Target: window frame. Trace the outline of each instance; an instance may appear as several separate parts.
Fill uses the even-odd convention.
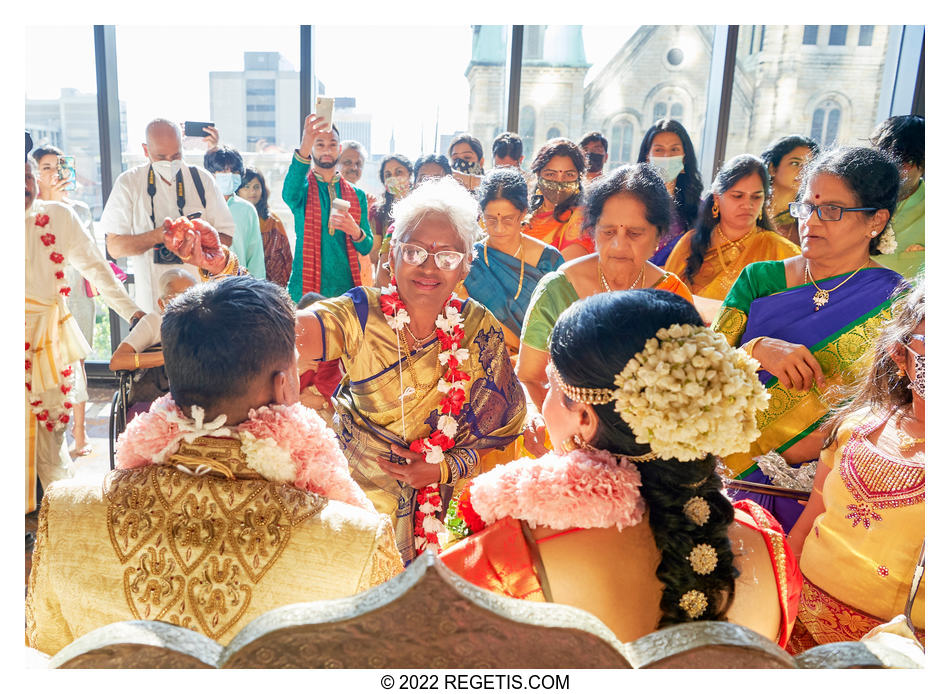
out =
[[[734,76],[739,25],[718,25],[715,30],[707,91],[706,115],[698,153],[705,180],[711,180],[714,171],[721,164],[725,149]],[[121,126],[116,65],[115,25],[93,25],[96,67],[102,195],[104,205],[111,191],[115,180],[121,171]],[[882,81],[878,116],[880,121],[891,115],[911,113],[924,102],[924,83],[917,77],[923,71],[924,27],[920,25],[897,25],[889,28],[895,38]],[[300,126],[308,114],[314,91],[312,25],[300,25]],[[517,132],[522,111],[519,107],[522,61],[513,59],[508,62],[507,84],[509,109],[505,129]],[[93,384],[114,383],[114,377],[106,362],[90,361],[87,365],[87,374]],[[127,326],[110,310],[110,325],[113,348],[117,347]],[[803,25],[803,45],[818,45],[818,25]],[[524,25],[510,25],[518,40],[510,44],[512,51],[523,46]],[[815,43],[805,43],[806,31],[815,26]],[[622,113],[610,120],[611,126]],[[631,120],[636,136],[637,124]],[[764,33],[760,27],[760,45]],[[534,126],[537,131],[537,113]]]

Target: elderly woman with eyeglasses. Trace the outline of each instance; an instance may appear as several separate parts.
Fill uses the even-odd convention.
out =
[[[428,546],[437,547],[445,509],[456,483],[479,473],[479,452],[506,446],[520,435],[525,417],[525,396],[508,357],[502,326],[485,307],[473,299],[459,300],[452,292],[469,271],[478,229],[478,202],[451,177],[425,182],[393,206],[394,230],[388,258],[394,280],[387,288],[357,287],[337,298],[321,301],[297,315],[300,370],[305,372],[321,360],[340,359],[346,375],[335,397],[335,426],[352,475],[380,511],[391,515],[403,561],[407,563]]]
[[[769,510],[788,532],[803,510],[798,500],[810,491],[817,460],[825,435],[822,425],[839,389],[859,379],[881,325],[890,317],[893,293],[902,276],[875,263],[872,256],[892,252],[895,245],[890,224],[901,180],[898,168],[888,156],[869,148],[852,147],[828,151],[811,160],[804,171],[798,201],[789,204],[790,214],[798,220],[802,254],[783,260],[756,262],[745,267],[731,288],[713,325],[733,345],[740,345],[761,364],[759,378],[771,393],[769,408],[757,418],[760,436],[747,453],[734,453],[723,460],[728,476],[740,480],[729,485]]]

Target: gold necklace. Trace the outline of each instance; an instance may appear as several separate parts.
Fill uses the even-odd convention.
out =
[[[397,334],[403,349],[406,354],[406,360],[409,366],[409,372],[416,394],[420,395],[424,395],[430,391],[437,384],[441,374],[432,382],[427,385],[424,390],[420,390],[419,382],[415,370],[415,361],[410,350],[403,330],[398,330]]]
[[[421,339],[416,337],[412,332],[408,324],[405,327],[405,329],[413,339],[416,344],[417,345],[421,346],[435,335],[436,327],[427,335]]]
[[[517,300],[522,290],[523,284],[525,264],[525,259],[524,236],[520,234],[520,246],[519,250],[514,257],[518,257],[520,253],[521,259],[519,282],[518,288],[512,300]],[[490,246],[486,240],[485,265],[490,268],[487,251]]]
[[[734,241],[730,240],[721,229],[721,225],[717,224],[715,228],[717,233],[723,241],[723,244],[716,245],[720,261],[724,271],[727,267],[723,254],[722,246],[725,245],[727,250],[725,255],[729,256],[729,264],[735,262],[741,254],[742,250],[742,243],[759,228],[755,225],[738,239]]]
[[[612,291],[607,281],[600,262],[598,260],[598,269],[601,281],[605,292],[609,292]],[[641,284],[642,289],[642,282],[644,275],[646,260],[642,265],[639,273],[637,277],[628,289],[633,289],[637,287],[637,284]]]
[[[866,267],[870,265],[870,258],[866,263],[852,272],[848,277],[832,289],[825,290],[819,287],[810,272],[809,263],[805,260],[805,275],[809,282],[815,287],[816,291],[812,298],[813,303],[815,304],[815,311],[817,311],[829,302],[831,292],[835,291],[845,284],[858,272]]]

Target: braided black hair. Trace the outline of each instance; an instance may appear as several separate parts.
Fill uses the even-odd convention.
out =
[[[642,482],[641,493],[649,509],[649,522],[661,559],[655,574],[663,586],[659,627],[692,620],[679,603],[683,595],[691,590],[702,591],[709,604],[698,620],[722,620],[733,601],[738,571],[733,567],[734,556],[727,533],[735,517],[733,507],[722,491],[723,483],[716,471],[716,459],[710,454],[705,459],[685,462],[672,459],[637,463]],[[647,289],[598,294],[575,303],[561,315],[552,331],[550,349],[552,363],[566,384],[582,387],[614,388],[614,378],[660,329],[675,324],[704,325],[693,305],[671,292]],[[620,417],[612,402],[592,406],[600,422],[591,445],[619,455],[640,456],[650,451],[648,444],[638,443],[630,428]],[[688,557],[693,548],[700,544],[709,544],[717,554],[716,568],[706,576],[694,571]],[[688,518],[683,508],[692,497],[699,497],[709,505],[709,519],[700,526]]]

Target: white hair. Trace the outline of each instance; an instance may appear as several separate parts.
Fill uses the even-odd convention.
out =
[[[179,279],[189,279],[194,284],[198,283],[193,275],[184,269],[178,268],[174,268],[164,272],[159,279],[160,297],[167,298],[171,283]]]
[[[341,148],[341,152],[350,149],[356,149],[365,164],[368,158],[368,154],[364,146],[359,142],[355,140],[345,140],[340,143]]]
[[[423,182],[404,198],[395,202],[392,213],[394,224],[392,242],[402,242],[419,224],[428,214],[441,214],[447,216],[458,234],[464,246],[466,270],[475,256],[474,245],[479,233],[478,217],[480,212],[478,204],[473,195],[450,175],[436,179],[430,179]]]

